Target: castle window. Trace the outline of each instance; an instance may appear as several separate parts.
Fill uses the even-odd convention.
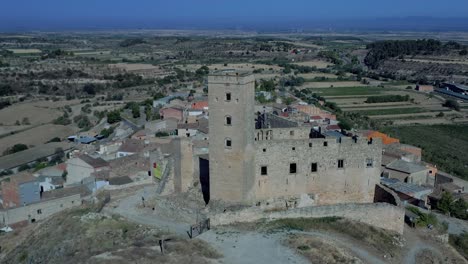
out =
[[[290,131],[290,136],[294,136],[294,131]]]
[[[344,168],[344,161],[345,160],[342,159],[338,160],[338,168]]]
[[[309,143],[309,147],[312,147],[312,143]]]
[[[225,125],[230,126],[232,125],[232,117],[230,116],[226,116],[225,119]]]
[[[318,168],[317,163],[312,163],[311,166],[311,172],[317,172]]]
[[[295,163],[291,163],[289,169],[289,173],[293,174],[297,173],[297,164]]]
[[[231,93],[226,93],[225,101],[226,100],[227,101],[231,101]]]
[[[225,141],[225,147],[227,148],[231,148],[232,146],[232,142],[230,138],[226,138]]]
[[[261,175],[267,175],[267,166],[262,166],[261,169]]]
[[[292,150],[295,151],[297,149],[294,147],[292,147]]]
[[[266,152],[266,148],[263,148],[263,152]]]
[[[366,167],[368,168],[372,168],[373,166],[373,159],[368,158],[367,160],[366,158]]]
[[[324,141],[323,144],[323,146],[327,147],[328,146],[328,142],[326,141]]]
[[[38,209],[37,212],[37,214],[42,214],[42,210],[40,209]]]

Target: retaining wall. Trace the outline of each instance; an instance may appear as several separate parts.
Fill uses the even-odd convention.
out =
[[[244,222],[254,222],[263,219],[272,220],[288,218],[319,218],[336,216],[363,223],[376,227],[396,232],[402,235],[404,226],[404,209],[385,203],[374,203],[370,204],[346,204],[323,206],[317,206],[291,209],[282,211],[266,212],[256,208],[250,208],[238,211],[221,213],[210,216],[210,221],[213,226],[220,225],[226,225]]]

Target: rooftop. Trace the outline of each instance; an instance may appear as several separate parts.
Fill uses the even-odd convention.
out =
[[[432,188],[428,187],[421,186],[413,184],[402,182],[396,179],[382,178],[381,179],[381,183],[386,186],[398,192],[414,197],[421,197],[421,195],[428,194],[432,192]]]
[[[425,167],[412,162],[408,162],[398,159],[388,164],[386,167],[388,169],[394,170],[410,174],[426,170],[428,170],[429,169]]]
[[[97,168],[109,166],[109,163],[101,158],[95,158],[91,157],[88,155],[80,155],[79,158],[94,168]]]
[[[128,139],[119,147],[118,151],[123,152],[136,153],[142,151],[144,147],[144,143],[142,141],[135,139]]]
[[[41,158],[50,156],[56,153],[56,149],[60,148],[63,150],[68,150],[74,147],[73,145],[67,142],[54,142],[45,144],[12,154],[0,157],[0,170],[6,170],[14,168],[34,161]]]

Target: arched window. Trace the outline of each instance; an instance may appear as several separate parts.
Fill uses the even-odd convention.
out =
[[[231,148],[232,146],[232,140],[230,138],[226,138],[225,141],[225,147],[227,148]]]
[[[225,117],[225,125],[230,126],[232,125],[232,117],[228,115],[228,116]]]

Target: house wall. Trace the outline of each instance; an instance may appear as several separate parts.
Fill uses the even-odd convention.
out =
[[[178,136],[181,137],[187,137],[187,134],[189,134],[188,138],[189,137],[191,137],[196,135],[197,131],[196,129],[178,129]]]
[[[27,182],[19,184],[20,205],[28,204],[38,202],[40,201],[40,189],[39,182],[35,181],[31,181],[33,182]]]
[[[414,184],[419,185],[423,185],[428,183],[428,179],[429,169],[414,173],[411,174],[409,179],[408,182]]]
[[[14,207],[20,205],[20,203],[19,186],[15,183],[17,182],[10,182],[2,181],[1,185],[2,187],[2,195],[3,203],[4,207]]]
[[[65,184],[63,185],[68,186],[74,184],[80,184],[84,178],[89,178],[93,172],[95,172],[95,169],[91,166],[82,160],[78,158],[72,158],[67,161],[67,172],[68,172]]]
[[[42,220],[54,214],[64,210],[70,208],[81,205],[81,198],[79,193],[78,194],[65,197],[41,202],[15,208],[7,210],[0,210],[0,220],[4,219],[3,220],[3,225],[12,225],[19,222],[26,221],[30,222],[34,219],[36,221]]]
[[[279,135],[290,135],[290,133],[284,133],[284,129],[273,129],[273,140],[265,140],[257,141],[255,147],[255,188],[256,200],[266,200],[270,198],[290,196],[297,196],[301,194],[309,194],[313,196],[317,205],[354,202],[359,203],[368,203],[373,202],[375,186],[380,181],[381,153],[381,140],[374,140],[373,144],[369,144],[366,138],[358,139],[356,143],[352,138],[342,138],[341,143],[331,139],[299,139],[289,140],[285,139],[277,140],[276,132],[283,132]],[[289,173],[291,163],[296,163],[296,173]],[[261,166],[267,166],[267,175],[261,175]],[[344,168],[338,168],[338,159],[344,160]],[[317,172],[311,172],[312,163],[317,163]],[[372,167],[367,167],[367,159],[373,159]],[[326,141],[328,146],[323,146]]]

